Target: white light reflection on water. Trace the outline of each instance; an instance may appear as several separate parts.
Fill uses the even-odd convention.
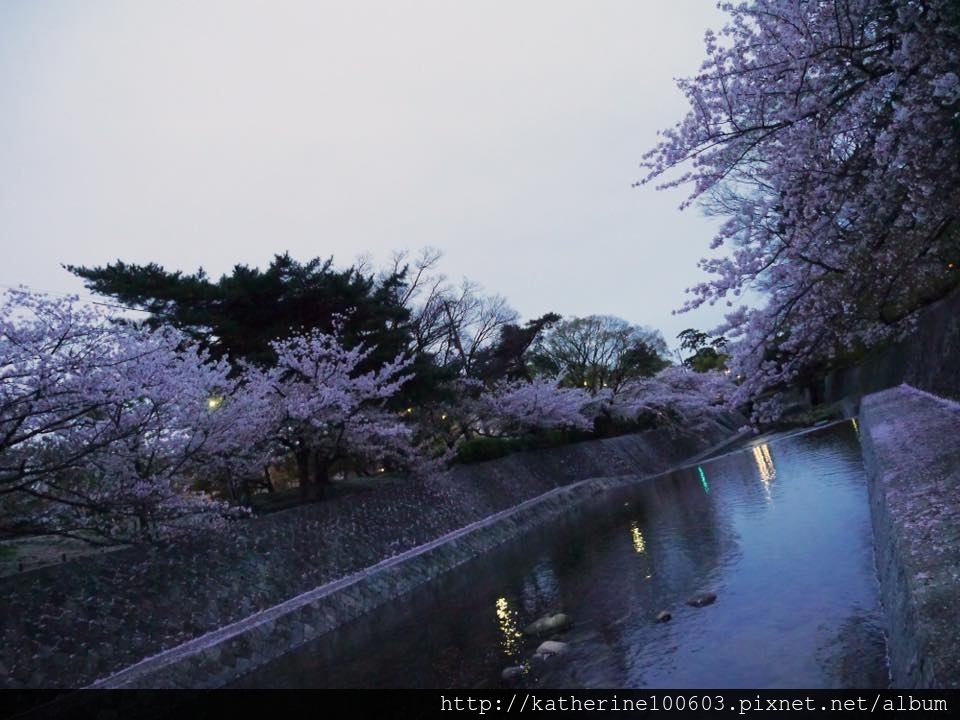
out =
[[[770,486],[771,482],[776,478],[777,471],[768,444],[763,444],[753,447],[752,452],[767,501],[771,503],[773,502],[772,494]]]

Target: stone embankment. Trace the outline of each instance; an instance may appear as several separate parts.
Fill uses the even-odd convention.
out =
[[[864,397],[860,408],[861,436],[867,473],[882,597],[888,624],[888,645],[893,686],[904,688],[960,688],[960,443],[960,405],[905,385]]]
[[[872,352],[858,366],[834,370],[825,379],[819,393],[821,401],[830,403],[850,398],[854,403],[862,396],[906,383],[941,396],[960,399],[960,290],[925,309],[919,316],[915,332],[900,342]]]
[[[217,686],[400,595],[614,485],[660,472],[731,437],[734,426],[719,425],[681,435],[656,431],[515,455],[482,464],[460,467],[426,480],[396,480],[370,491],[238,523],[235,533],[200,537],[156,547],[135,547],[0,578],[0,687],[80,687],[95,683],[122,687]]]

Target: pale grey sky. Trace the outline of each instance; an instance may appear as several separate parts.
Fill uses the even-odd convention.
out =
[[[695,73],[703,56],[703,31],[722,22],[713,0],[465,0],[350,2],[115,0],[1,0],[0,10],[0,284],[24,283],[52,291],[79,291],[83,287],[59,263],[96,265],[119,259],[192,271],[201,265],[215,276],[240,263],[264,266],[275,252],[289,251],[297,258],[332,255],[343,265],[365,252],[384,262],[392,249],[432,245],[444,251],[443,270],[454,279],[464,275],[505,296],[526,319],[551,310],[567,315],[612,314],[660,328],[670,340],[686,326],[712,327],[721,316],[719,307],[698,315],[671,317],[689,286],[703,277],[695,261],[707,252],[714,224],[694,210],[676,210],[685,193],[634,187],[642,154],[656,142],[656,131],[680,120],[687,107],[672,78]]]

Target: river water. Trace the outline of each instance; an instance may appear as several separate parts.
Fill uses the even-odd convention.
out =
[[[618,490],[486,556],[458,568],[402,600],[359,619],[243,677],[237,687],[500,687],[503,668],[520,665],[524,672],[510,686],[581,688],[751,688],[886,687],[888,680],[866,491],[855,420],[809,431],[756,438],[740,450]],[[548,636],[569,644],[567,653],[543,661],[532,657],[543,638],[525,638],[521,629],[538,618],[561,611],[574,621],[569,631]],[[699,609],[685,602],[700,592],[716,593],[717,601]],[[655,622],[664,609],[673,615],[668,623]]]

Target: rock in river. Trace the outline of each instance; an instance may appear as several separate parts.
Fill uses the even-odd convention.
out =
[[[519,679],[523,675],[525,668],[522,666],[512,666],[504,669],[501,674],[501,679],[508,682]]]
[[[545,641],[536,649],[536,657],[545,658],[566,653],[568,649],[568,644],[560,641]]]
[[[688,605],[699,608],[712,604],[716,600],[717,596],[715,593],[709,592],[703,592],[691,597],[687,602]]]
[[[670,621],[672,617],[671,613],[667,611],[660,611],[656,616],[656,622],[660,623],[664,623]]]
[[[569,628],[572,623],[568,615],[561,613],[545,616],[528,625],[523,631],[525,635],[531,636],[542,635],[553,632],[561,632]]]

